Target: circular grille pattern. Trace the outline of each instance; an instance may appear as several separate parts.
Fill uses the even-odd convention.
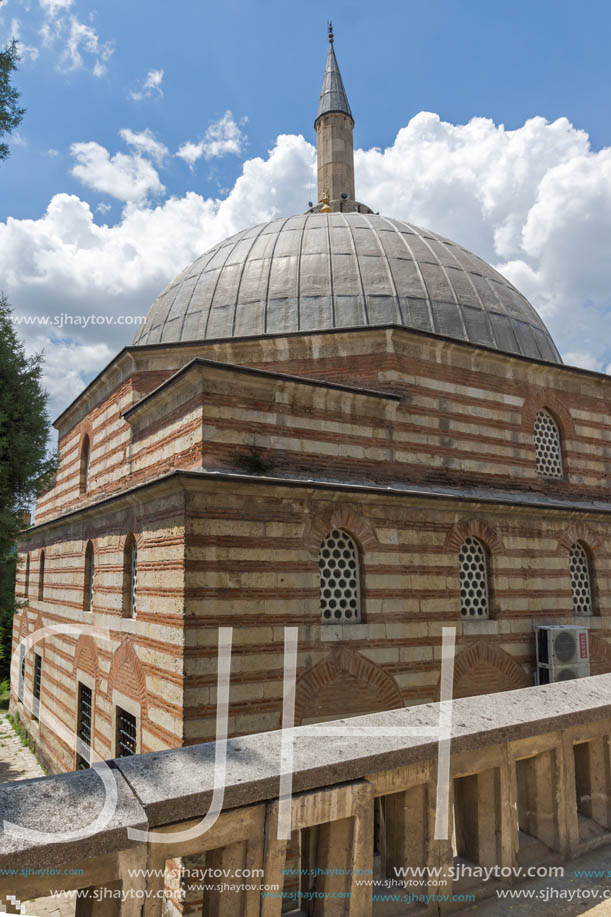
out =
[[[486,550],[479,540],[471,536],[464,541],[459,552],[461,607],[462,615],[466,617],[487,617],[489,613],[487,566]]]
[[[587,553],[583,545],[577,542],[570,549],[569,561],[572,589],[573,612],[577,615],[591,615],[593,610],[592,604],[590,570]]]
[[[536,414],[534,426],[534,434],[536,453],[537,470],[540,475],[548,477],[563,477],[563,470],[559,430],[554,420],[547,411],[543,410]]]
[[[320,578],[320,599],[322,623],[354,623],[360,621],[359,552],[356,544],[351,536],[345,531],[337,529],[327,535],[321,545],[319,558]]]

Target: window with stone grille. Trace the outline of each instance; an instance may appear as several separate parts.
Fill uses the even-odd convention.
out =
[[[360,576],[360,559],[358,547],[352,536],[342,529],[335,529],[326,536],[321,545],[319,558],[321,622],[325,624],[342,623],[358,623],[361,618]]]
[[[26,662],[25,647],[23,643],[21,643],[19,648],[20,658],[19,678],[18,687],[18,700],[23,702],[24,698],[25,676],[25,668]]]
[[[39,718],[41,690],[42,668],[42,658],[38,653],[34,653],[34,658],[33,698],[33,718],[37,721]]]
[[[537,471],[539,475],[551,478],[559,478],[563,476],[563,467],[560,434],[558,426],[549,412],[541,409],[536,416],[534,426],[534,436],[536,452]]]
[[[571,580],[573,611],[575,615],[593,615],[591,568],[587,550],[582,543],[577,542],[572,545],[569,556],[569,564]]]
[[[89,483],[90,450],[90,443],[89,436],[85,435],[82,443],[80,461],[80,472],[79,489],[81,494],[86,493],[88,489]]]
[[[123,617],[134,617],[136,613],[137,585],[138,568],[137,545],[134,535],[130,534],[125,541],[124,554],[123,599]]]
[[[45,566],[45,554],[44,550],[40,553],[39,568],[38,596],[38,600],[43,600],[44,596],[44,588]]]
[[[117,706],[116,715],[116,757],[135,755],[136,752],[137,742],[137,724],[136,717],[132,714]]]
[[[489,617],[488,557],[486,548],[477,538],[470,536],[462,543],[459,553],[461,612],[464,618],[479,619]]]
[[[25,573],[24,594],[27,597],[29,593],[30,569],[30,555],[28,552],[26,559]]]
[[[93,543],[90,540],[87,544],[85,554],[85,567],[84,586],[83,607],[85,611],[92,612],[93,608],[95,569],[95,564]]]
[[[92,691],[90,687],[79,681],[78,686],[77,733],[78,737],[86,747],[86,754],[77,753],[77,769],[86,769],[90,767],[90,755],[92,731]]]

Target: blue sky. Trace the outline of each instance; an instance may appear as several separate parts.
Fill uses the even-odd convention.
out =
[[[24,60],[17,81],[28,112],[20,132],[29,145],[16,151],[0,172],[0,216],[36,217],[57,190],[80,192],[79,183],[70,177],[67,160],[70,143],[92,139],[111,149],[116,147],[119,128],[151,129],[170,149],[197,135],[229,108],[236,118],[248,117],[248,155],[264,155],[279,133],[301,133],[313,139],[313,121],[325,57],[326,18],[334,18],[338,56],[356,121],[356,144],[365,148],[391,144],[398,129],[420,110],[433,111],[452,123],[464,123],[474,116],[486,116],[513,129],[535,114],[553,120],[562,115],[589,133],[594,148],[611,145],[611,58],[608,53],[611,13],[608,4],[591,1],[581,4],[544,0],[506,4],[468,0],[420,4],[400,2],[370,3],[359,0],[298,3],[262,2],[163,2],[75,1],[70,10],[114,47],[103,78],[91,75],[92,55],[83,50],[84,65],[71,71],[59,63],[61,42],[42,48],[39,31],[45,19],[37,0],[6,0],[0,7],[6,36],[14,16],[20,20],[23,42],[40,48],[37,61]],[[179,160],[163,175],[167,189],[178,195],[191,188],[216,194],[239,176],[240,160],[227,158],[191,173]],[[129,96],[150,70],[164,69],[162,91],[135,103]],[[57,149],[61,155],[50,162],[46,150]]]
[[[426,225],[467,245],[505,272],[543,314],[568,361],[604,371],[611,364],[608,255],[611,225],[611,60],[608,53],[611,12],[607,4],[590,0],[579,5],[547,0],[502,4],[472,0],[407,4],[309,0],[307,4],[229,0],[219,3],[129,3],[107,0],[0,0],[0,43],[17,33],[24,55],[15,81],[28,111],[0,171],[0,281],[17,313],[144,313],[157,292],[200,251],[249,223],[304,209],[313,192],[313,123],[326,53],[326,19],[334,20],[337,53],[356,122],[357,196],[379,210]],[[123,328],[49,331],[22,328],[29,349],[44,349],[48,359],[47,381],[56,411],[132,336]]]

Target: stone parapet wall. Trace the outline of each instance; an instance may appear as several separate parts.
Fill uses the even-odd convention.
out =
[[[438,753],[442,710],[436,704],[294,730],[290,829],[300,840],[300,867],[306,871],[301,890],[316,893],[317,913],[325,917],[374,917],[389,913],[371,897],[389,890],[385,880],[397,877],[396,869],[432,871],[415,893],[448,896],[444,903],[431,899],[422,913],[453,913],[467,891],[477,900],[523,882],[526,868],[559,864],[611,841],[611,788],[608,763],[611,726],[611,674],[579,681],[452,702],[449,784],[444,784]],[[31,899],[59,889],[88,888],[100,897],[77,902],[76,916],[160,917],[163,912],[164,864],[176,865],[176,857],[197,857],[212,869],[224,869],[237,890],[207,894],[190,913],[212,917],[280,917],[288,843],[280,831],[279,780],[282,769],[282,732],[273,732],[229,741],[221,814],[203,833],[198,827],[212,805],[217,748],[212,744],[110,761],[110,778],[117,788],[117,804],[109,822],[95,834],[87,830],[103,807],[104,793],[99,775],[90,771],[0,786],[0,804],[6,820],[30,828],[59,832],[81,830],[81,837],[38,838],[12,835],[6,826],[0,838],[0,893]],[[104,888],[122,891],[121,902],[111,909],[100,894]],[[5,873],[16,865],[33,871],[25,878]],[[148,841],[132,836],[129,829],[150,831]],[[281,895],[262,895],[264,888],[275,887]],[[385,814],[374,834],[377,810]],[[482,868],[489,870],[489,881],[481,881]],[[469,865],[472,875],[456,869]]]

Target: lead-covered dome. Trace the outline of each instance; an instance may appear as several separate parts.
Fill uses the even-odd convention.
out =
[[[334,212],[307,214],[264,223],[236,234],[199,257],[170,284],[155,301],[133,342],[140,345],[396,324],[546,361],[562,362],[551,336],[535,310],[513,285],[487,263],[460,246],[432,232],[395,219],[372,214]]]

